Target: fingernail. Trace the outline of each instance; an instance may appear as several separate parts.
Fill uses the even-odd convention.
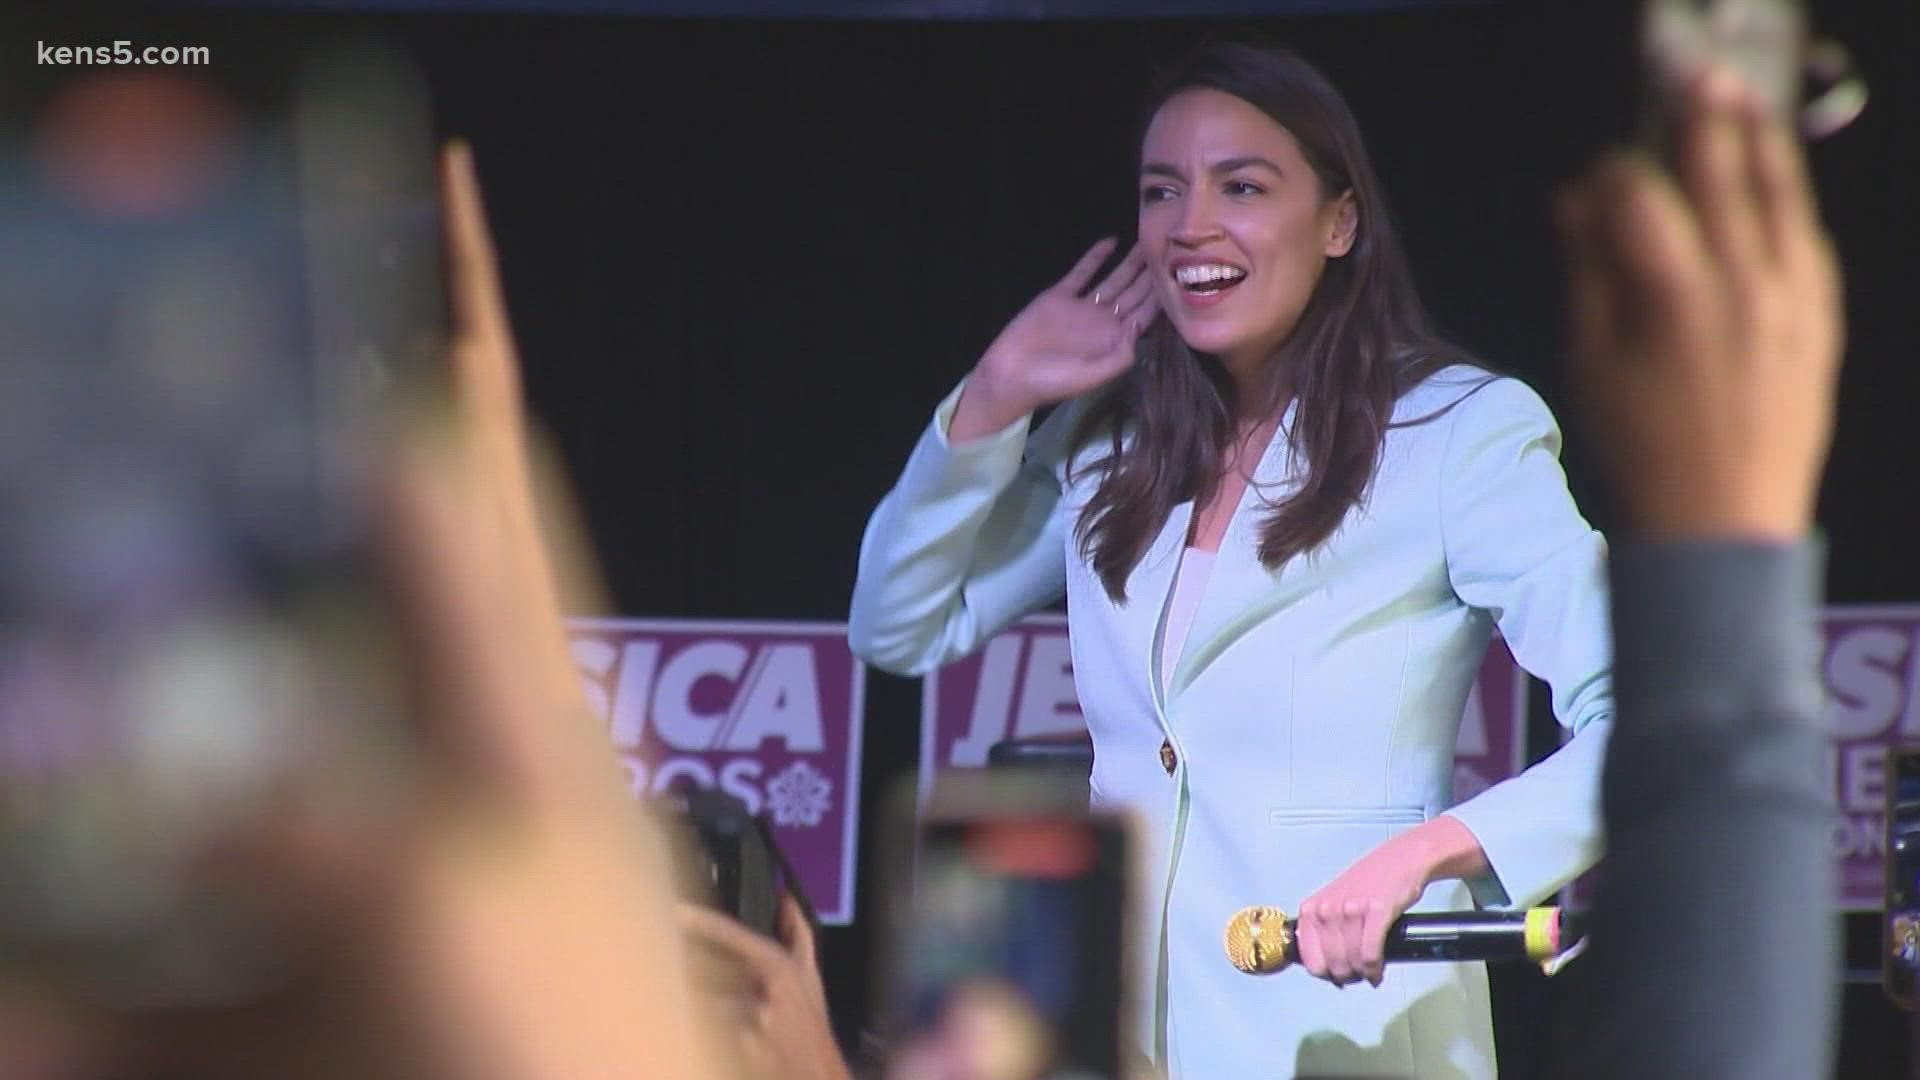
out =
[[[1713,64],[1706,67],[1700,72],[1695,88],[1695,94],[1702,104],[1711,107],[1724,104],[1730,76],[1726,69],[1721,64]]]
[[[1705,95],[1709,105],[1715,108],[1731,110],[1744,108],[1750,98],[1746,82],[1735,70],[1722,64],[1715,64],[1709,70],[1706,77]]]
[[[465,138],[456,137],[448,141],[447,146],[449,157],[455,168],[465,177],[471,176],[473,171],[472,153],[470,145]]]

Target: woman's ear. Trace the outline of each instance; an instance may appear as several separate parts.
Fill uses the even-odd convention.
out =
[[[1341,258],[1350,252],[1356,239],[1359,222],[1353,190],[1348,189],[1329,203],[1325,211],[1327,219],[1327,238],[1323,248],[1326,258]]]

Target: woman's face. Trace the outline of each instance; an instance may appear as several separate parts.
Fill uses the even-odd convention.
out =
[[[1234,371],[1244,372],[1269,358],[1293,330],[1329,259],[1345,255],[1352,245],[1356,221],[1350,192],[1328,199],[1291,133],[1249,102],[1214,89],[1191,89],[1173,96],[1155,114],[1143,143],[1138,234],[1156,279],[1159,301],[1184,341],[1193,349],[1218,356]]]

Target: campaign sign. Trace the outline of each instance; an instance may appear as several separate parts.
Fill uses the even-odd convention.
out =
[[[1827,702],[1821,722],[1832,739],[1822,766],[1838,812],[1830,830],[1830,850],[1835,863],[1838,907],[1846,911],[1878,911],[1883,907],[1885,883],[1886,797],[1888,750],[1895,746],[1920,742],[1920,606],[1833,605],[1824,610],[1821,672]],[[1575,907],[1590,904],[1602,866],[1567,889],[1563,901]]]
[[[1920,629],[1920,606],[1835,605],[1825,609],[1822,671],[1827,700],[1823,721],[1832,739],[1824,764],[1840,812],[1832,828],[1830,845],[1838,872],[1839,903],[1843,910],[1880,910],[1884,901],[1888,749],[1897,745],[1920,742]]]
[[[1453,794],[1455,804],[1462,803],[1490,787],[1522,772],[1527,766],[1528,711],[1532,678],[1516,661],[1502,636],[1493,634],[1476,679],[1470,689],[1456,743]]]
[[[985,766],[990,748],[1003,740],[1063,735],[1086,730],[1075,692],[1065,616],[1055,614],[1033,615],[998,635],[974,654],[928,674],[923,681],[923,716],[919,790],[924,803],[934,776],[942,769]],[[1454,799],[1461,802],[1524,768],[1529,679],[1496,634],[1467,700],[1457,743],[1454,776]]]
[[[824,923],[845,925],[853,918],[864,679],[848,644],[844,624],[713,622],[647,619],[572,620],[572,652],[592,705],[606,722],[636,797],[663,794],[689,782],[730,793],[766,819]]]

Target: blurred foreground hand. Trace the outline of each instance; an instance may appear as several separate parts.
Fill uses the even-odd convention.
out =
[[[379,497],[380,571],[388,579],[404,668],[417,691],[406,761],[367,761],[402,774],[398,805],[291,790],[212,870],[259,899],[291,945],[281,991],[242,1006],[129,1015],[31,987],[0,995],[0,1068],[8,1077],[330,1077],[471,1080],[589,1080],[600,1077],[716,1078],[721,1060],[695,1020],[663,841],[642,819],[570,663],[562,613],[561,570],[587,570],[554,554],[577,551],[536,508],[536,493],[556,492],[555,477],[537,470],[523,416],[518,365],[469,150],[455,144],[442,161],[453,321],[453,400],[404,419]]]
[[[1614,484],[1636,530],[1654,538],[1800,539],[1809,529],[1832,432],[1836,381],[1844,334],[1840,276],[1796,138],[1727,70],[1711,70],[1696,80],[1680,110],[1672,171],[1636,152],[1611,153],[1562,195],[1556,210],[1570,270],[1576,375]]]

